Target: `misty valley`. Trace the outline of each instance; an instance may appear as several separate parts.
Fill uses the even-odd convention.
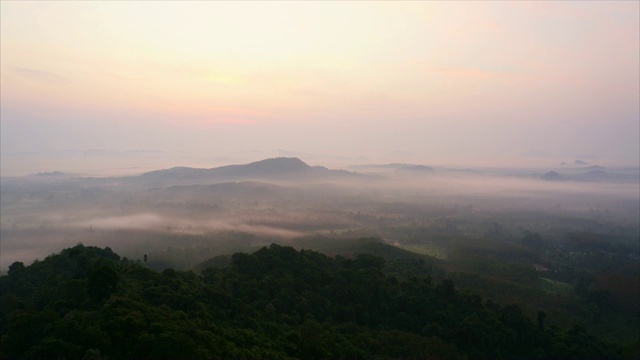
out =
[[[146,358],[247,358],[283,359],[292,358],[394,359],[405,358],[550,358],[567,359],[638,358],[640,354],[640,168],[590,166],[577,161],[550,168],[452,168],[400,163],[350,166],[340,169],[312,166],[297,158],[273,158],[251,163],[205,169],[178,167],[119,177],[89,177],[55,171],[20,177],[3,177],[0,190],[1,358],[83,358],[87,359]]]

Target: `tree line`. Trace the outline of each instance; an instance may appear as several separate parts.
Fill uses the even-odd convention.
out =
[[[447,279],[434,284],[429,276],[398,277],[389,273],[384,258],[363,254],[348,258],[340,256],[330,257],[314,251],[300,250],[274,244],[251,254],[235,253],[229,265],[221,268],[208,268],[198,273],[169,269],[159,272],[147,268],[143,263],[122,258],[108,248],[87,247],[80,244],[27,266],[19,262],[11,264],[7,275],[0,277],[0,357],[4,359],[48,358],[55,359],[303,359],[415,359],[436,358],[459,359],[615,359],[623,356],[619,345],[598,338],[580,326],[565,328],[545,325],[546,314],[540,311],[535,319],[528,318],[517,305],[502,305],[487,301],[472,293],[457,291],[454,283]]]

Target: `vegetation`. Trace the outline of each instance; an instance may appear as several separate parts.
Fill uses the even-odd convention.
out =
[[[67,353],[67,357],[112,358],[177,357],[181,345],[182,357],[267,357],[397,358],[410,357],[483,358],[618,356],[640,359],[640,218],[638,169],[607,169],[628,180],[577,181],[563,169],[564,181],[550,182],[521,169],[398,171],[398,166],[376,168],[374,173],[354,173],[309,166],[296,159],[278,159],[246,165],[202,170],[179,168],[122,178],[81,178],[70,176],[30,176],[0,180],[0,257],[2,280],[2,358],[35,358]],[[28,266],[21,265],[78,243],[114,248],[123,258],[106,249],[75,247]]]
[[[87,247],[80,244],[27,266],[15,261],[10,267],[7,275],[0,277],[0,357],[7,359],[34,358],[118,359],[233,358],[253,359],[322,358],[365,359],[429,358],[474,359],[528,358],[591,359],[620,358],[626,354],[619,345],[596,337],[582,326],[563,328],[547,324],[548,315],[542,311],[532,320],[517,305],[499,305],[469,292],[459,292],[451,280],[434,281],[427,275],[391,276],[384,258],[368,254],[329,257],[320,253],[272,244],[251,254],[235,252],[227,266],[206,268],[199,273],[169,269],[158,272],[147,268],[144,263],[121,258],[108,248]]]

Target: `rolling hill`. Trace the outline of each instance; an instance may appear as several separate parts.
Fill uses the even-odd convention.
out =
[[[237,165],[231,165],[207,169],[198,168],[180,167],[153,171],[142,174],[138,179],[148,182],[184,184],[203,184],[217,182],[243,181],[250,180],[280,180],[284,181],[307,180],[317,180],[337,177],[342,178],[359,176],[349,171],[333,170],[320,166],[311,166],[297,158],[278,157],[259,161],[247,164]]]

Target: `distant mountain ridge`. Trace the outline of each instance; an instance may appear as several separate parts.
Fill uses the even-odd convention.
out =
[[[540,179],[547,181],[567,181],[590,182],[602,182],[625,183],[636,183],[640,181],[638,174],[622,173],[613,173],[602,170],[600,170],[605,168],[593,166],[595,167],[584,168],[589,169],[590,171],[578,173],[571,173],[562,175],[555,171],[550,171],[539,176]]]
[[[549,181],[560,181],[565,179],[561,176],[561,175],[554,171],[550,171],[540,176],[541,179]]]
[[[161,182],[172,181],[185,181],[189,183],[203,183],[214,181],[244,181],[254,179],[271,179],[286,180],[309,179],[319,179],[329,177],[348,177],[357,176],[357,174],[347,171],[341,170],[331,170],[321,166],[310,166],[298,158],[277,157],[240,165],[230,165],[208,169],[184,167],[177,167],[169,169],[159,170],[148,172],[143,174],[138,178],[148,181],[157,181]]]

